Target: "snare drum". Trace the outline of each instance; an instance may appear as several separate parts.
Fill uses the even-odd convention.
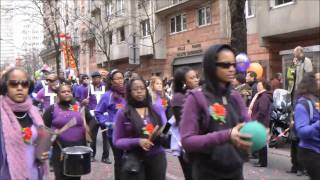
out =
[[[90,147],[82,146],[70,146],[72,147],[67,147],[62,149],[63,157],[63,174],[67,176],[78,177],[87,174],[91,172],[91,153],[93,152],[91,148]]]

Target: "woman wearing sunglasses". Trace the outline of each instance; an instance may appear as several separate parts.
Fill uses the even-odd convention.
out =
[[[41,103],[42,103],[43,111],[44,112],[49,106],[54,104],[57,100],[57,96],[56,91],[59,86],[59,81],[57,75],[52,73],[52,74],[47,75],[46,78],[47,85],[44,86],[38,93],[35,99]]]
[[[31,93],[31,82],[26,72],[20,69],[15,68],[8,71],[3,77],[1,84],[2,85],[0,100],[1,113],[0,130],[0,169],[1,179],[42,179],[44,172],[43,170],[44,162],[48,157],[48,153],[43,153],[40,159],[35,158],[35,141],[38,135],[36,127],[44,125],[41,116],[36,107],[32,106],[32,101],[28,94],[29,90]]]
[[[59,102],[52,105],[46,110],[43,116],[44,121],[46,126],[51,128],[54,130],[59,130],[71,120],[75,117],[76,125],[70,128],[64,132],[59,135],[57,139],[53,144],[52,154],[52,158],[51,158],[56,179],[68,179],[68,177],[63,174],[63,162],[61,158],[61,150],[66,147],[73,146],[86,146],[86,131],[85,122],[94,122],[90,114],[89,110],[85,109],[84,117],[83,118],[79,103],[74,100],[72,93],[72,89],[71,85],[65,84],[61,84],[57,90]],[[70,179],[79,179],[81,178],[73,177]]]
[[[231,84],[235,75],[235,55],[232,49],[229,45],[216,45],[209,48],[204,55],[203,64],[205,83],[202,88],[191,91],[185,102],[182,112],[180,128],[181,132],[182,146],[187,151],[188,158],[192,165],[192,175],[193,179],[209,180],[216,179],[234,179],[239,180],[243,179],[243,162],[241,150],[247,151],[251,148],[250,136],[238,133],[243,124],[242,122],[249,120],[246,107],[239,93],[231,90]]]

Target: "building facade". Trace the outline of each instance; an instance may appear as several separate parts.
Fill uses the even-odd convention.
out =
[[[14,12],[10,11],[14,6],[14,4],[10,2],[6,1],[0,1],[1,11],[0,29],[1,28],[0,34],[1,32],[0,41],[0,70],[6,66],[8,64],[15,64],[16,51],[14,39],[12,32],[12,25],[13,13]]]
[[[171,77],[176,68],[188,65],[201,72],[201,63],[203,54],[211,45],[230,42],[231,35],[230,14],[227,0],[103,0],[74,0],[68,2],[74,5],[68,5],[68,17],[74,16],[67,32],[71,34],[73,48],[78,60],[80,73],[90,73],[102,67],[109,69],[117,68],[123,71],[134,70],[146,78],[155,75],[163,77]],[[299,45],[305,47],[308,55],[312,58],[316,68],[319,67],[320,24],[319,11],[320,1],[288,0],[247,0],[245,10],[247,25],[247,52],[252,62],[258,62],[264,67],[264,78],[269,79],[277,72],[284,72],[293,58],[291,54],[293,48]]]

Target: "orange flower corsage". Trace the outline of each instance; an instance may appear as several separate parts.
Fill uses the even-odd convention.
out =
[[[216,103],[212,104],[209,108],[209,112],[213,119],[214,120],[220,122],[225,123],[225,120],[226,110],[224,106],[218,103]]]
[[[153,124],[149,123],[144,127],[142,129],[144,135],[150,136],[154,130],[154,128]]]
[[[70,105],[69,108],[70,111],[78,112],[79,111],[79,107],[78,104],[72,104],[74,105]]]
[[[162,99],[161,100],[162,106],[165,108],[167,108],[168,104],[168,100],[164,98]]]
[[[23,141],[27,144],[31,144],[32,142],[32,138],[31,140],[32,136],[32,131],[30,127],[26,127],[28,128],[23,128],[21,129],[23,136]]]
[[[120,103],[119,103],[117,104],[116,105],[116,109],[118,110],[122,108],[124,106]]]

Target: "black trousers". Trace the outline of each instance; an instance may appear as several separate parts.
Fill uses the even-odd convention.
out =
[[[305,167],[311,179],[312,180],[319,180],[320,178],[320,153],[317,153],[312,150],[299,147],[298,150],[298,157],[299,161],[303,164],[303,167]]]
[[[291,143],[291,148],[290,152],[291,156],[291,160],[292,166],[291,171],[302,171],[304,169],[302,164],[301,163],[298,159],[298,148],[299,140],[292,140]]]
[[[191,163],[187,162],[183,157],[184,156],[178,156],[178,157],[181,167],[182,168],[185,179],[186,180],[192,180],[192,168]]]
[[[98,131],[100,127],[100,125],[99,124],[95,125],[91,130],[92,138],[92,143],[90,145],[93,151],[93,152],[92,156],[95,157],[96,153],[96,144]],[[106,131],[102,132],[103,147],[103,151],[102,158],[109,158],[109,151],[110,147],[107,139],[107,131]],[[102,128],[101,126],[101,130],[103,130],[106,128]]]
[[[264,166],[267,166],[268,162],[268,155],[267,146],[264,147],[258,151],[259,157],[259,163]]]
[[[111,147],[113,153],[114,159],[114,172],[115,180],[121,180],[121,175],[122,159],[123,152],[122,150],[115,147],[112,141],[112,137],[108,137],[107,139]]]
[[[219,172],[212,168],[207,162],[211,160],[200,161],[202,160],[194,160],[196,161],[192,161],[192,176],[194,180],[243,180],[243,167],[241,167],[237,169],[231,169],[227,171],[223,172]]]
[[[122,180],[166,180],[166,165],[167,167],[166,157],[165,153],[161,153],[156,155],[145,157],[147,158],[143,158],[143,161],[141,170],[137,173],[131,173],[124,170],[122,170],[123,174]]]

